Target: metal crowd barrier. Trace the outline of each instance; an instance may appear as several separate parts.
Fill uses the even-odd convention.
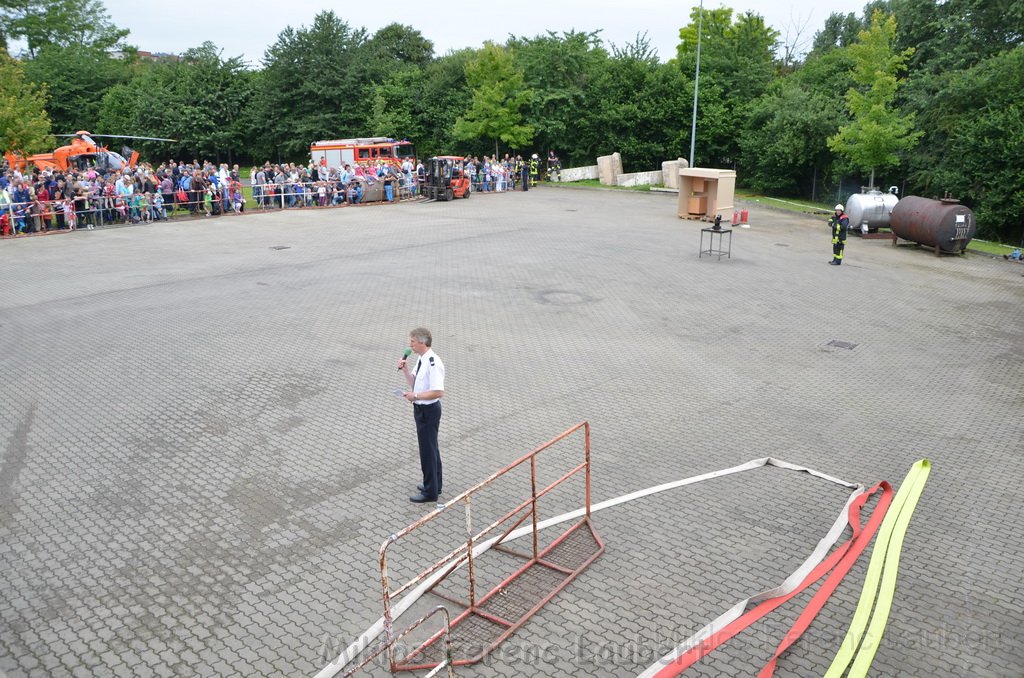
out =
[[[445,645],[445,658],[424,677],[429,678],[436,675],[443,669],[447,669],[446,673],[449,678],[455,678],[454,666],[452,660],[451,625],[449,612],[444,606],[438,605],[400,632],[393,635],[384,641],[369,655],[358,664],[342,674],[342,678],[349,678],[367,666],[384,653],[392,651],[396,643],[436,614],[442,614],[444,618],[444,624],[443,629],[434,635],[435,640],[438,636],[443,637]]]
[[[400,610],[411,604],[423,589],[464,609],[451,623],[454,651],[450,663],[456,666],[478,663],[522,625],[593,562],[604,550],[604,544],[594,528],[590,516],[591,457],[589,422],[581,422],[525,455],[392,536],[380,546],[381,583],[383,594],[384,628],[391,639],[395,608]],[[467,539],[463,543],[403,585],[392,588],[389,575],[388,548],[408,537],[456,506],[464,508]],[[583,474],[585,508],[582,517],[546,547],[541,547],[538,537],[538,501],[578,473]],[[473,500],[483,490],[522,465],[529,465],[529,489],[524,491],[525,498],[500,518],[478,531],[473,526]],[[583,459],[545,487],[538,484],[538,462],[542,452],[580,432],[583,439]],[[523,564],[496,586],[487,591],[477,589],[477,561],[488,548],[519,559]],[[436,634],[400,659],[388,648],[391,671],[433,669],[440,665]],[[465,598],[457,598],[437,590],[437,586],[464,564],[468,569],[468,588]],[[522,553],[504,544],[525,523],[521,529],[532,536],[530,549]]]
[[[208,201],[205,187],[200,190],[173,188],[170,194],[159,189],[150,194],[150,204],[141,210],[123,197],[103,195],[87,195],[86,210],[72,209],[73,219],[69,225],[67,215],[51,201],[41,204],[37,201],[10,203],[0,206],[0,235],[12,236],[20,232],[24,233],[129,223],[146,223],[173,218],[182,212],[214,216],[243,212],[249,205],[261,211],[316,207],[321,208],[387,202],[383,187],[378,200],[376,187],[384,179],[369,174],[358,175],[362,192],[357,191],[352,181],[339,189],[339,181],[277,182],[251,183],[251,201],[243,197],[237,208],[232,196],[216,186]],[[414,174],[410,177],[399,171],[394,177],[391,202],[402,202],[417,199],[423,195],[424,178]],[[517,177],[513,171],[500,181],[478,181],[479,175],[475,173],[471,190],[483,193],[514,190]],[[163,203],[159,208],[152,204],[152,196],[161,195]],[[372,201],[366,196],[369,187],[374,187]]]

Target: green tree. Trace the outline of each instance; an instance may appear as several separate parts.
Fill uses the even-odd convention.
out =
[[[972,67],[984,59],[1013,48],[1024,40],[1024,4],[1018,0],[948,0],[942,3],[931,0],[890,0],[891,10],[900,26],[895,43],[896,50],[915,49],[908,66],[915,72],[941,76],[951,71]]]
[[[421,88],[419,98],[410,102],[422,131],[417,137],[422,156],[434,154],[449,154],[456,150],[455,124],[459,116],[464,113],[473,96],[466,78],[466,66],[475,55],[474,50],[464,49],[455,52],[451,52],[427,65],[422,72],[422,81],[418,83]]]
[[[662,161],[679,157],[688,138],[689,126],[680,124],[680,120],[689,120],[692,109],[692,82],[674,65],[660,64],[641,40],[604,58],[594,68],[588,85],[586,106],[578,112],[579,122],[575,125],[574,156],[580,164],[593,164],[596,157],[617,151],[622,153],[624,168],[628,171],[657,169]],[[712,103],[704,98],[712,92],[713,88],[701,92],[702,102],[712,109]]]
[[[779,71],[773,54],[780,34],[764,24],[763,18],[749,11],[733,19],[733,11],[728,8],[704,10],[700,36],[700,93],[695,164],[707,166],[729,166],[735,164],[739,155],[739,136],[745,122],[751,102],[767,90]],[[700,9],[692,8],[690,24],[681,29],[676,62],[686,75],[695,73]],[[710,110],[704,111],[705,91],[715,97],[709,101]]]
[[[864,23],[853,13],[843,14],[833,12],[826,20],[823,28],[815,34],[811,52],[812,56],[821,55],[833,49],[847,47],[855,43],[858,35],[865,27]]]
[[[475,50],[465,49],[432,60],[421,68],[410,66],[392,71],[382,82],[374,86],[370,95],[371,111],[366,128],[372,133],[407,139],[414,142],[419,157],[424,158],[440,154],[452,154],[466,150],[460,147],[453,133],[456,119],[464,113],[472,96],[466,81],[466,63],[475,56]]]
[[[469,110],[456,120],[454,132],[456,137],[465,141],[487,139],[495,142],[496,152],[498,140],[513,148],[525,147],[532,140],[534,128],[523,121],[523,109],[531,100],[532,92],[525,87],[525,80],[522,71],[516,68],[511,51],[488,41],[474,58],[466,64],[466,79],[473,92]]]
[[[104,98],[97,131],[102,133],[168,137],[182,140],[176,144],[163,142],[138,142],[139,150],[148,156],[195,156],[232,162],[238,154],[249,157],[249,119],[247,112],[253,97],[253,74],[246,70],[240,57],[224,59],[216,46],[207,41],[199,47],[187,50],[177,62],[156,64],[143,70],[129,83],[112,88]]]
[[[367,41],[366,30],[352,28],[331,11],[317,13],[310,28],[285,27],[273,45],[266,50],[258,97],[254,132],[261,138],[256,151],[268,157],[282,153],[285,158],[299,159],[307,155],[310,143],[318,139],[365,135],[369,92],[373,84],[370,74],[375,65],[363,49]]]
[[[372,65],[367,72],[366,98],[370,109],[365,125],[366,131],[372,135],[382,135],[413,140],[423,139],[425,134],[430,134],[421,125],[418,113],[425,103],[421,98],[424,88],[423,71],[433,60],[433,44],[412,27],[394,23],[381,29],[361,48]]]
[[[900,162],[900,152],[913,148],[922,135],[914,129],[914,113],[903,114],[892,105],[900,82],[897,77],[912,53],[911,48],[897,53],[892,48],[896,32],[896,18],[877,11],[872,18],[870,28],[860,33],[858,42],[848,48],[855,65],[852,74],[855,84],[846,94],[847,107],[852,117],[851,121],[840,128],[828,141],[829,148],[847,159],[859,170],[870,171],[872,186],[876,169],[897,166]]]
[[[566,162],[573,154],[577,139],[580,114],[589,105],[588,96],[589,88],[596,76],[596,69],[607,62],[607,52],[602,48],[598,33],[585,33],[573,31],[559,35],[552,32],[531,38],[511,37],[507,44],[514,55],[517,67],[522,69],[526,85],[534,95],[524,109],[524,120],[535,129],[533,143],[539,149],[557,149]],[[585,164],[594,162],[592,157]]]
[[[26,77],[31,81],[45,84],[49,95],[48,111],[54,128],[67,134],[82,129],[90,130],[95,128],[103,96],[115,85],[129,81],[131,74],[129,60],[111,57],[107,51],[96,46],[76,44],[64,46],[49,44],[42,47],[33,58],[25,62]]]
[[[771,194],[816,196],[820,176],[832,160],[825,142],[842,121],[843,115],[828,97],[802,87],[797,79],[791,77],[777,83],[772,92],[761,97],[753,104],[740,141],[741,155],[741,171],[746,185]]]
[[[680,41],[677,47],[677,58],[681,61],[688,61],[696,55],[699,38],[702,55],[708,49],[714,51],[722,43],[727,43],[727,35],[731,27],[733,12],[731,8],[722,7],[715,9],[704,9],[702,15],[700,7],[692,7],[690,15],[691,22],[679,30],[679,37]],[[723,44],[721,50],[727,49],[727,45]]]
[[[945,84],[939,93],[940,100],[922,112],[923,124],[929,135],[909,163],[911,188],[924,195],[941,195],[948,191],[974,209],[978,220],[980,236],[1005,242],[1022,242],[1022,219],[1024,212],[1024,116],[1019,102],[1020,92],[1024,90],[1024,44],[986,59],[974,67],[947,74]]]
[[[434,46],[432,42],[424,37],[419,31],[411,27],[396,23],[392,23],[378,30],[368,41],[365,46],[365,51],[383,67],[387,69],[411,65],[419,67],[423,67],[433,59]]]
[[[45,110],[46,98],[45,86],[32,83],[26,80],[23,67],[20,63],[7,55],[5,51],[0,50],[0,149],[10,149],[25,153],[34,153],[52,147],[53,139],[50,135],[50,121]]]
[[[774,52],[780,34],[765,24],[761,16],[751,12],[740,14],[733,23],[731,8],[705,10],[701,35],[701,80],[707,79],[720,87],[731,98],[752,99],[765,91],[776,75]],[[693,8],[691,15],[691,24],[681,29],[677,57],[686,70],[692,70],[695,64],[697,35],[700,18],[700,8]]]
[[[422,71],[414,66],[391,71],[383,82],[373,86],[369,98],[371,111],[367,121],[367,129],[374,135],[381,135],[412,140],[421,139],[426,131],[419,124],[416,113],[417,94],[422,93]]]
[[[172,91],[176,94],[176,124],[169,127],[169,136],[186,140],[190,150],[197,154],[231,162],[244,143],[247,133],[245,112],[253,97],[251,75],[246,69],[241,57],[223,58],[220,50],[212,43],[206,42],[199,47],[185,51],[175,72]],[[149,106],[143,112],[163,117],[164,113]]]
[[[35,56],[41,48],[47,45],[66,47],[74,45],[110,49],[120,45],[130,31],[117,28],[111,21],[102,0],[41,0],[37,2],[26,0],[4,0],[0,5],[0,37],[5,45],[12,40],[25,39],[29,56]]]

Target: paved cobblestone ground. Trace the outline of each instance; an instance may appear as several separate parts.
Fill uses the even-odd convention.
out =
[[[852,238],[845,266],[833,268],[824,220],[751,206],[753,228],[734,232],[733,259],[698,259],[698,224],[674,218],[675,196],[546,188],[452,203],[295,212],[29,238],[0,242],[0,672],[13,676],[309,676],[381,615],[376,550],[384,537],[423,514],[406,500],[418,479],[412,416],[389,391],[401,383],[394,366],[412,326],[428,325],[449,371],[441,440],[449,497],[582,419],[593,424],[595,501],[770,455],[854,481],[901,480],[914,460],[927,455],[935,467],[908,533],[890,625],[875,662],[876,676],[1020,676],[1024,670],[1024,530],[1020,518],[1024,424],[1024,267],[978,256],[938,259],[923,250]],[[630,676],[736,601],[783,579],[822,537],[848,495],[842,487],[792,472],[765,468],[650,497],[596,514],[606,554],[486,662],[459,675]],[[779,675],[821,675],[849,622],[867,566],[864,556],[809,632],[780,662]],[[692,669],[692,676],[741,676],[755,673],[799,608],[796,600]],[[410,575],[440,543],[395,555],[398,572]],[[548,516],[579,504],[561,494],[542,506]],[[520,496],[511,484],[497,488],[492,508]],[[830,340],[853,342],[854,350],[833,349]]]

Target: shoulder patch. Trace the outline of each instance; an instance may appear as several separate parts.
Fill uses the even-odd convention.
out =
[[[432,367],[434,365],[435,361],[434,356],[430,356],[429,359],[429,363]]]

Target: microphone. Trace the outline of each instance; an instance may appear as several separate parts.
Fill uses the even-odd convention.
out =
[[[402,359],[403,360],[407,360],[408,358],[412,353],[413,352],[411,348],[406,348],[403,354]],[[401,368],[401,367],[397,368],[400,372]]]

